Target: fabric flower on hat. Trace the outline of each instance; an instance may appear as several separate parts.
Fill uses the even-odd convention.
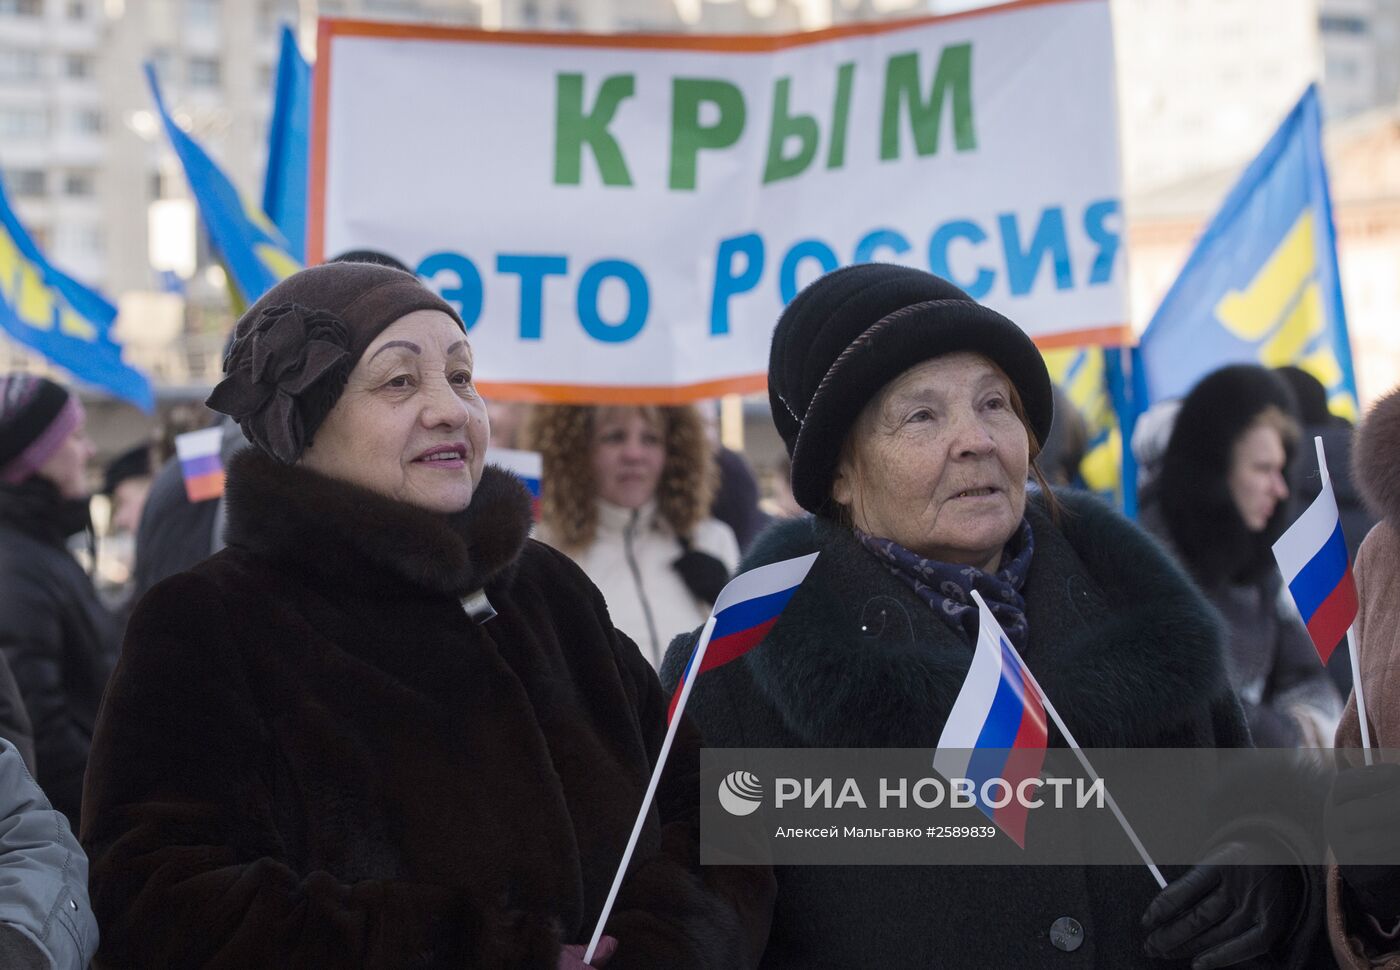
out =
[[[334,314],[288,302],[263,309],[254,325],[232,342],[224,363],[226,378],[215,388],[208,401],[210,407],[234,418],[250,439],[283,463],[294,463],[313,439],[314,433],[335,404],[353,366],[348,329]]]

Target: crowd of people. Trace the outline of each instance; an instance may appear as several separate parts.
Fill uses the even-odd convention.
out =
[[[1360,747],[1361,727],[1348,664],[1323,668],[1272,559],[1271,546],[1320,486],[1309,441],[1325,437],[1360,594],[1359,653],[1370,735],[1381,748],[1400,738],[1400,703],[1390,677],[1400,655],[1400,393],[1381,399],[1357,430],[1330,414],[1322,387],[1304,371],[1235,364],[1211,373],[1134,441],[1145,472],[1138,524],[1074,485],[1086,435],[1033,343],[1016,324],[935,275],[885,263],[840,268],[801,291],[776,321],[767,382],[772,418],[788,455],[768,515],[744,458],[719,446],[709,414],[692,406],[502,406],[499,426],[474,385],[475,354],[458,312],[402,268],[355,255],[290,275],[240,317],[209,405],[223,429],[224,496],[191,502],[178,465],[138,448],[110,465],[102,485],[115,527],[136,537],[129,601],[106,603],[73,549],[93,546],[89,440],[79,397],[51,379],[0,375],[0,967],[19,967],[609,968],[1020,967],[1400,967],[1400,867],[1244,865],[1228,836],[1158,889],[1116,867],[700,866],[700,748],[934,748],[971,665],[981,597],[1086,747]],[[817,552],[812,570],[760,647],[696,680],[650,813],[632,830],[668,727],[668,704],[720,589],[738,572]],[[1400,827],[1400,769],[1380,764],[1341,776],[1330,796],[1329,830],[1392,844]],[[522,483],[490,462],[503,442],[542,454],[540,520]],[[631,835],[637,849],[591,965],[583,954]]]

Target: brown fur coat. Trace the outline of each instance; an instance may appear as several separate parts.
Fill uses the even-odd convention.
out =
[[[586,942],[609,889],[665,732],[666,695],[632,643],[614,631],[599,593],[567,558],[527,539],[529,498],[515,479],[488,467],[468,510],[454,517],[436,516],[249,451],[229,467],[229,549],[154,588],[137,609],[97,729],[84,806],[83,842],[92,861],[92,901],[103,928],[99,968],[509,968],[555,970],[561,943]],[[607,930],[620,941],[609,970],[748,966],[766,938],[772,876],[764,870],[699,870],[697,862],[698,734],[686,722]],[[479,626],[465,614],[459,600],[482,586],[499,615]]]

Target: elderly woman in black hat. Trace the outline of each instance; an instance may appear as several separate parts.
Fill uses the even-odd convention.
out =
[[[243,316],[210,406],[236,418],[254,446],[231,460],[227,482],[227,549],[154,587],[137,608],[98,727],[86,791],[83,840],[92,860],[91,897],[104,930],[98,967],[381,968],[577,968],[631,830],[665,731],[666,696],[637,648],[613,629],[599,593],[567,558],[529,540],[530,498],[518,480],[485,464],[488,429],[464,326],[454,310],[407,272],[370,264],[333,263],[300,272],[276,286]],[[771,901],[771,875],[764,870],[701,871],[695,866],[697,734],[684,725],[595,964],[617,969],[742,967],[762,945]]]
[[[763,643],[739,660],[698,677],[689,706],[710,746],[934,748],[971,664],[978,614],[970,593],[980,592],[1082,745],[1107,747],[1248,745],[1247,730],[1223,669],[1219,631],[1201,597],[1152,541],[1116,514],[1084,495],[1027,488],[1053,414],[1051,383],[1038,349],[1016,325],[937,277],[900,266],[867,264],[832,272],[801,292],[780,317],[771,348],[769,391],[774,420],[792,458],[793,495],[814,517],[780,523],[759,538],[742,569],[819,551],[811,572]],[[1270,951],[1281,954],[1317,935],[1316,928],[1292,931],[1308,914],[1304,878],[1298,870],[1231,870],[1199,866],[1161,895],[1142,868],[783,867],[764,968],[849,967],[915,968],[1108,967],[1188,966],[1221,967]],[[675,681],[694,643],[693,634],[672,643],[662,681]]]

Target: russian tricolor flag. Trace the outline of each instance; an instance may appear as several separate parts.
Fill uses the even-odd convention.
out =
[[[225,475],[221,454],[223,435],[222,427],[214,427],[178,435],[174,440],[187,496],[192,504],[221,497],[224,491]]]
[[[1323,663],[1327,663],[1333,650],[1346,634],[1358,613],[1358,599],[1336,500],[1319,441],[1319,460],[1323,483],[1321,493],[1290,528],[1274,543],[1273,552],[1281,572]]]
[[[541,484],[542,478],[542,457],[540,453],[531,451],[499,448],[492,448],[489,453],[489,458],[492,463],[513,474],[523,482],[531,495],[533,519],[538,522],[540,518]]]
[[[696,657],[703,653],[698,673],[714,669],[737,659],[762,642],[808,573],[818,553],[768,564],[738,575],[722,588],[710,615],[713,625],[707,644],[703,639],[697,645],[676,688],[668,710],[668,722],[672,720],[687,683],[695,673]]]
[[[1044,761],[1047,738],[1046,713],[1041,698],[1021,660],[987,606],[979,599],[979,632],[972,665],[944,726],[932,766],[948,780],[964,778],[974,783],[977,806],[1006,834],[1023,848],[1028,809],[1013,796],[1005,806],[996,809],[983,799],[983,784],[994,777],[1006,780],[1013,795],[1021,782],[1039,775]]]

